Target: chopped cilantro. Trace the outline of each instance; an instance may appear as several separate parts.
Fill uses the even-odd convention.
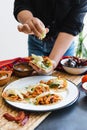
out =
[[[48,86],[51,88],[57,87],[61,84],[57,84],[53,83]]]

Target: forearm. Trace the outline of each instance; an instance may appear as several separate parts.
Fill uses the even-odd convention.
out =
[[[22,10],[24,11],[19,12],[17,16],[18,21],[23,24],[25,24],[28,19],[32,19],[33,15],[30,11],[26,10]]]
[[[55,61],[56,62],[56,66],[57,65],[61,58],[70,46],[73,40],[74,40],[74,36],[70,34],[61,32],[61,34],[60,32],[56,40],[53,48],[49,56],[49,58]]]

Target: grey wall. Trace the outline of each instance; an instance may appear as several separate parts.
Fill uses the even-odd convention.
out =
[[[22,33],[19,33],[17,29],[18,22],[14,19],[13,12],[13,4],[14,0],[1,0],[0,7],[0,60],[8,59],[18,57],[24,57],[28,55],[27,48],[27,35]],[[86,34],[87,30],[87,16],[85,19],[85,26],[84,31]],[[87,46],[87,39],[85,42],[86,48]]]
[[[19,57],[23,57],[27,56],[27,35],[22,33],[19,33],[17,29],[17,25],[19,24],[15,19],[13,15],[13,4],[14,0],[2,0],[0,4],[0,60],[12,58]]]

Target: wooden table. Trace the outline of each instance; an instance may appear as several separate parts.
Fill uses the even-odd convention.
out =
[[[11,106],[5,103],[6,102],[2,99],[1,95],[2,91],[5,86],[1,87],[0,88],[0,130],[17,130],[15,129],[22,130],[34,130],[47,116],[52,112],[44,112],[46,113],[40,112],[37,113],[33,112],[27,112],[28,115],[29,113],[29,120],[26,125],[22,126],[20,126],[16,123],[11,121],[7,121],[3,116],[4,113],[7,112],[12,114],[15,115],[20,111],[18,109],[14,108]],[[64,77],[65,78],[75,83],[76,85],[81,82],[81,77],[83,76],[79,76],[71,75],[61,72],[54,72],[53,75],[58,76]],[[17,79],[16,77],[12,77],[11,80],[11,82],[15,80],[17,80]]]

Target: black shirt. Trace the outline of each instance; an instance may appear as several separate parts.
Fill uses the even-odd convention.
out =
[[[50,29],[50,32],[47,34],[51,36],[58,34],[60,32],[65,32],[71,34],[75,36],[76,35],[80,32],[82,31],[83,27],[83,20],[85,15],[87,11],[87,0],[15,0],[14,5],[14,15],[17,20],[17,15],[20,11],[24,10],[28,10],[32,12],[34,16],[39,18],[45,25],[47,27]]]

